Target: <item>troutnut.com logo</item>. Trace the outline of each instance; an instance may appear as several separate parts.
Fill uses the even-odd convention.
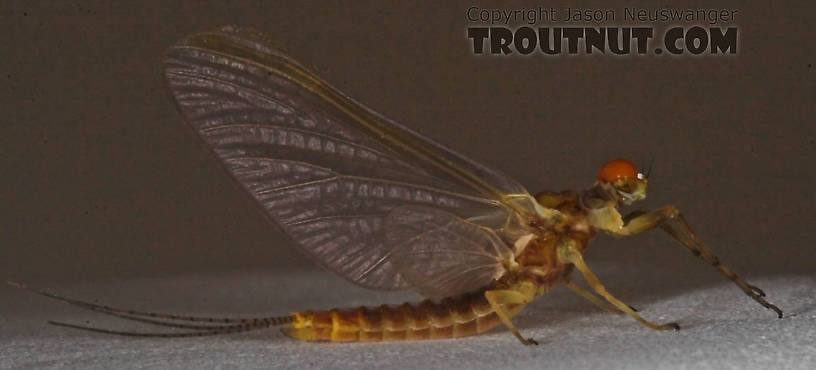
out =
[[[467,35],[474,54],[499,55],[574,55],[579,54],[594,55],[658,55],[666,53],[673,55],[723,55],[736,54],[738,50],[738,28],[734,24],[736,16],[740,13],[737,9],[687,9],[661,8],[653,9],[630,7],[619,9],[602,9],[556,8],[549,7],[506,9],[486,9],[471,5],[466,14],[468,22]]]

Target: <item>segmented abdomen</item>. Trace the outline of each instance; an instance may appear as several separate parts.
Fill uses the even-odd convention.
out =
[[[478,334],[494,327],[501,322],[484,297],[483,291],[454,298],[449,298],[437,303],[427,300],[417,304],[406,303],[398,306],[362,307],[350,309],[334,309],[327,311],[305,311],[293,313],[294,321],[291,327],[284,329],[285,333],[299,340],[312,341],[320,340],[331,341],[391,341],[454,338]]]

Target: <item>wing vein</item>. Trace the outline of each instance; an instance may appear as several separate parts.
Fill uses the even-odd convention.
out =
[[[321,138],[335,141],[339,143],[366,150],[385,158],[390,159],[396,163],[414,170],[427,176],[439,181],[443,180],[426,174],[417,168],[406,163],[391,154],[375,149],[359,143],[354,142],[335,136],[319,132],[311,131],[289,126],[284,126],[272,124],[233,123],[218,125],[201,129],[201,131],[206,133],[221,130],[226,130],[231,128],[250,127],[265,129],[277,129],[293,131],[303,134],[316,136]]]
[[[487,205],[498,207],[505,206],[501,202],[493,200],[445,190],[427,186],[399,181],[359,176],[345,175],[338,174],[332,177],[279,187],[258,192],[256,194],[261,195],[300,188],[306,186],[329,182],[337,180],[355,180],[373,183],[381,183],[402,186],[415,189],[420,189],[460,198]]]
[[[295,226],[307,224],[316,222],[332,220],[341,219],[352,219],[372,217],[380,217],[384,214],[376,214],[357,213],[353,215],[339,215],[325,216],[310,218],[294,221],[283,223],[283,225],[290,226]]]
[[[165,59],[165,77],[179,110],[242,188],[252,195],[260,208],[319,263],[353,282],[369,288],[396,289],[411,287],[427,296],[454,295],[490,282],[506,256],[507,241],[526,230],[522,217],[538,212],[525,188],[501,172],[462,155],[358,103],[274,47],[273,39],[249,28],[229,26],[189,36],[172,46]]]
[[[480,189],[483,194],[489,194],[498,199],[502,199],[502,193],[493,186],[480,179],[452,162],[444,159],[425,148],[419,148],[413,145],[409,145],[402,141],[400,135],[393,131],[386,132],[368,122],[357,113],[337,102],[337,96],[343,96],[328,85],[302,69],[288,66],[300,76],[312,82],[312,86],[300,85],[308,90],[322,97],[361,125],[392,145],[402,148],[418,158],[422,158],[426,162],[439,168],[475,189]],[[227,54],[214,50],[191,46],[184,46],[180,48],[209,53],[223,57],[236,59],[242,62],[274,73],[279,76],[292,80],[284,71],[273,67],[261,64],[256,61],[242,57]]]

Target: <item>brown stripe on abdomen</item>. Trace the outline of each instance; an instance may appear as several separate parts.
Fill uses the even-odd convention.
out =
[[[312,341],[393,341],[456,338],[482,333],[496,326],[500,321],[484,297],[484,291],[453,298],[449,298],[437,303],[427,300],[415,305],[407,303],[395,306],[361,307],[350,309],[335,309],[327,311],[305,311],[293,313],[295,320],[292,327],[284,329],[285,333],[299,340]]]

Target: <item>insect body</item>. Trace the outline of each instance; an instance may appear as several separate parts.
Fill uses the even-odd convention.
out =
[[[41,293],[85,308],[150,324],[192,329],[188,332],[157,334],[113,331],[56,323],[65,326],[122,335],[180,337],[220,334],[288,325],[283,331],[296,339],[342,341],[400,340],[459,337],[480,333],[503,323],[524,345],[536,342],[522,337],[510,318],[555,284],[562,284],[605,309],[630,316],[654,330],[677,329],[677,323],[655,324],[644,319],[609,293],[583,261],[582,255],[590,239],[599,231],[616,236],[627,236],[658,227],[736,283],[746,294],[781,317],[782,311],[764,299],[764,293],[736,276],[697,238],[680,212],[671,205],[654,211],[640,210],[623,217],[618,210],[646,196],[647,178],[626,160],[615,160],[603,165],[593,186],[582,192],[529,194],[524,187],[498,171],[471,160],[380,115],[349,98],[270,45],[267,37],[255,31],[236,27],[224,28],[189,36],[168,51],[164,74],[180,111],[236,181],[259,204],[269,218],[320,264],[356,284],[373,289],[411,289],[428,298],[422,303],[342,310],[296,312],[286,316],[254,319],[204,318],[139,312],[112,308]],[[575,269],[588,284],[591,291],[574,284],[570,277]]]

